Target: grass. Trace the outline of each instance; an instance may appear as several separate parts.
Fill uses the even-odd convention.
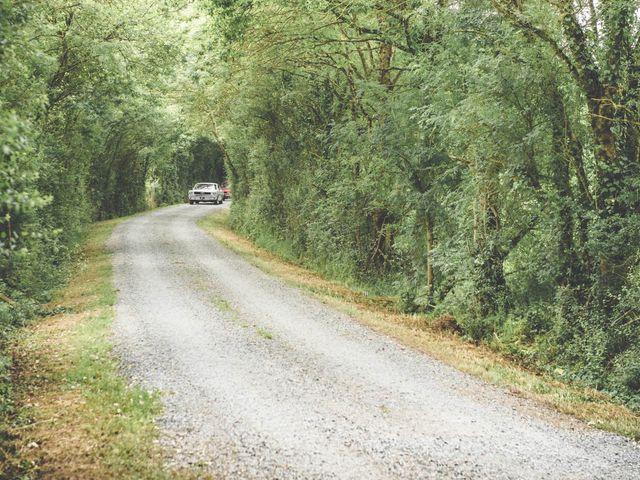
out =
[[[281,279],[290,285],[306,290],[321,301],[346,313],[367,327],[396,339],[401,343],[438,359],[460,370],[507,389],[515,395],[537,401],[559,412],[570,415],[598,428],[617,433],[635,440],[640,440],[640,413],[619,404],[606,395],[595,390],[561,382],[538,371],[527,369],[484,346],[471,344],[454,333],[441,329],[439,323],[425,316],[400,313],[394,309],[389,298],[370,296],[363,292],[353,290],[338,282],[326,280],[320,275],[285,260],[261,248],[232,230],[229,225],[229,211],[221,211],[200,219],[199,226],[229,248],[260,269]]]
[[[222,313],[227,315],[227,317],[237,324],[244,328],[248,328],[250,324],[243,320],[239,312],[225,299],[215,294],[211,299],[211,303]],[[273,335],[267,330],[254,324],[253,325],[255,331],[259,336],[268,340],[273,340]]]
[[[113,286],[111,260],[105,243],[121,219],[97,223],[92,228],[73,278],[69,285],[59,293],[50,307],[57,313],[23,330],[11,348],[15,362],[13,382],[19,413],[11,432],[14,452],[0,468],[0,478],[80,478],[84,479],[127,478],[151,479],[202,478],[197,472],[167,471],[163,465],[163,451],[157,442],[158,432],[154,420],[161,411],[160,394],[129,386],[119,372],[117,364],[112,355],[111,326],[115,313],[116,291]]]
[[[212,303],[216,306],[216,308],[222,312],[226,313],[231,314],[236,318],[237,314],[233,308],[227,300],[223,298],[215,295],[212,299]]]
[[[215,295],[211,298],[211,302],[221,313],[226,314],[227,317],[235,323],[244,328],[248,328],[249,324],[243,321],[239,313],[227,300],[220,296]]]
[[[273,335],[268,331],[267,330],[260,327],[256,327],[256,333],[260,336],[268,340],[269,340],[273,339]]]

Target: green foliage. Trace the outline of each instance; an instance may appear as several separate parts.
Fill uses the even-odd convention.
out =
[[[168,18],[159,6],[153,11],[138,3],[112,2],[108,5],[94,1],[76,2],[2,2],[2,53],[0,57],[0,141],[2,160],[0,168],[0,270],[8,296],[26,295],[39,300],[46,299],[48,291],[59,285],[65,266],[92,219],[124,214],[144,208],[145,183],[150,164],[162,161],[165,152],[157,137],[166,138],[165,131],[173,128],[161,109],[157,94],[164,86],[159,79],[174,61],[175,53],[164,25]],[[135,18],[146,12],[153,20],[142,25]]]
[[[1,52],[0,57],[0,269],[5,296],[14,297],[25,296],[39,301],[46,300],[50,290],[60,285],[67,264],[91,221],[136,212],[146,207],[146,188],[155,167],[169,162],[173,148],[171,141],[182,127],[174,119],[162,94],[170,88],[171,73],[180,60],[180,32],[171,26],[171,10],[165,5],[149,6],[140,2],[43,2],[2,2],[0,9]]]
[[[203,128],[222,145],[234,190],[233,226],[261,244],[338,278],[384,286],[406,311],[455,315],[469,340],[486,343],[526,363],[614,393],[632,404],[638,400],[636,351],[640,340],[637,273],[640,214],[638,106],[638,50],[631,39],[638,26],[638,4],[625,0],[574,13],[561,3],[538,0],[519,2],[458,2],[455,8],[418,2],[254,2],[244,10],[242,2],[207,2],[214,25],[225,39],[203,52],[210,67],[198,77],[191,116],[216,119]]]
[[[0,256],[5,261],[15,252],[24,249],[35,232],[29,230],[27,226],[34,211],[46,205],[47,201],[36,189],[37,171],[37,159],[33,158],[36,154],[29,145],[27,136],[28,132],[26,125],[12,112],[0,112],[0,130],[3,134],[0,138],[2,163],[0,168]]]

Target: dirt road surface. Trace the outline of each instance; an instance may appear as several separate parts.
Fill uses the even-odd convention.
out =
[[[196,225],[197,219],[226,206],[184,205],[154,211],[121,223],[110,242],[114,255],[115,280],[119,293],[115,330],[116,352],[132,382],[162,391],[166,410],[158,421],[169,453],[168,466],[197,465],[224,479],[452,479],[640,479],[640,451],[635,443],[591,428],[484,383],[369,330],[340,313],[262,273],[206,235]]]

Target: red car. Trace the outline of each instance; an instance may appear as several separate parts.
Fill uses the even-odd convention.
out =
[[[223,197],[224,199],[228,199],[231,198],[231,190],[229,186],[224,186],[222,187],[223,193]]]

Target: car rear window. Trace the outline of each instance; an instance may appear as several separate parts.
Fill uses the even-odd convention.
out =
[[[215,184],[207,183],[199,183],[195,185],[194,189],[199,189],[210,188]]]

